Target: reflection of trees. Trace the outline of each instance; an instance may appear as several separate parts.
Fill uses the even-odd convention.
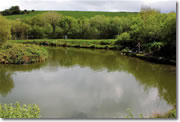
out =
[[[40,69],[40,67],[41,67],[45,64],[40,64],[36,63],[38,64],[26,65],[0,65],[0,93],[2,96],[6,96],[14,87],[14,83],[12,77],[12,75],[15,73],[13,72],[20,71],[31,71],[35,69]]]
[[[166,100],[168,104],[175,105],[176,103],[176,74],[175,67],[164,66],[156,65],[141,61],[139,62],[135,62],[131,61],[133,62],[129,62],[128,69],[128,71],[134,75],[139,82],[145,86],[145,88],[149,88],[153,87],[157,88],[159,92],[159,96]]]
[[[10,72],[6,72],[6,71],[1,69],[0,72],[0,93],[2,96],[6,96],[11,90],[13,87],[14,89],[14,84],[12,78],[11,77],[11,73]]]
[[[113,51],[97,50],[81,49],[69,48],[65,49],[63,48],[53,49],[52,51],[50,48],[49,54],[53,60],[49,62],[53,65],[58,65],[68,67],[78,65],[82,67],[89,67],[94,70],[97,70],[106,69],[109,71],[124,71],[133,74],[135,77],[139,82],[139,83],[144,85],[146,89],[154,87],[158,89],[159,93],[159,96],[167,101],[167,103],[172,105],[176,104],[176,68],[173,66],[161,65],[149,63],[135,58],[123,56],[120,55],[119,52]]]
[[[77,65],[82,66],[80,67],[85,67],[87,66],[93,69],[94,70],[99,70],[105,68],[109,71],[113,71],[119,69],[117,66],[118,64],[116,60],[117,57],[115,56],[113,51],[100,50],[99,51],[93,50],[91,50],[85,49],[85,52],[84,49],[80,49],[69,48],[65,50],[64,48],[59,48],[54,50],[54,49],[49,51],[49,54],[53,60],[51,60],[51,65],[55,65],[59,64],[59,65],[67,67],[71,67]]]
[[[159,93],[159,96],[167,101],[168,104],[175,105],[176,103],[176,74],[175,67],[171,66],[159,65],[153,64],[138,60],[134,61],[133,60],[129,60],[128,63],[129,64],[125,66],[127,71],[135,76],[138,81],[146,87],[144,88],[150,88],[154,87],[158,89]]]

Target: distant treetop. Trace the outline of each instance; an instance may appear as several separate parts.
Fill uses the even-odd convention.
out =
[[[16,15],[21,14],[25,14],[29,13],[26,9],[23,11],[21,11],[19,6],[12,6],[8,9],[6,9],[0,13],[4,16],[9,15]],[[32,12],[34,11],[33,9]]]

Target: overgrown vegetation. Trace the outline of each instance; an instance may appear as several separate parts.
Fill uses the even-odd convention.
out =
[[[40,118],[40,110],[38,106],[36,104],[32,105],[31,104],[25,105],[27,104],[20,105],[20,103],[16,102],[16,104],[0,104],[0,118],[23,118],[27,119],[28,117],[28,119],[33,118]]]
[[[48,56],[48,52],[42,47],[37,46],[33,45],[14,44],[13,44],[7,43],[9,44],[5,44],[0,47],[0,63],[3,64],[28,64],[37,62],[41,62],[46,60]]]

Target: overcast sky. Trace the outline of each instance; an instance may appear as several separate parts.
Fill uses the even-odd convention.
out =
[[[153,8],[159,9],[161,12],[165,13],[174,11],[175,13],[176,11],[176,1],[174,0],[0,0],[0,11],[10,7],[10,6],[15,5],[21,6],[20,7],[20,9],[25,10],[23,9],[33,10],[31,9],[38,10],[69,10],[88,11],[122,11],[135,12],[139,12],[142,6],[149,6]]]

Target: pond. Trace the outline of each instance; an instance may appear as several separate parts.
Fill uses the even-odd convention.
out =
[[[144,118],[156,113],[165,113],[173,107],[176,103],[176,66],[155,64],[131,57],[123,56],[117,51],[113,51],[85,49],[69,48],[57,47],[59,48],[48,48],[49,52],[49,60],[41,64],[23,65],[0,65],[0,103],[14,103],[18,101],[23,104],[37,104],[40,108],[42,118],[125,118],[128,114],[127,109],[129,109],[134,116],[139,118],[139,114],[143,114]]]

